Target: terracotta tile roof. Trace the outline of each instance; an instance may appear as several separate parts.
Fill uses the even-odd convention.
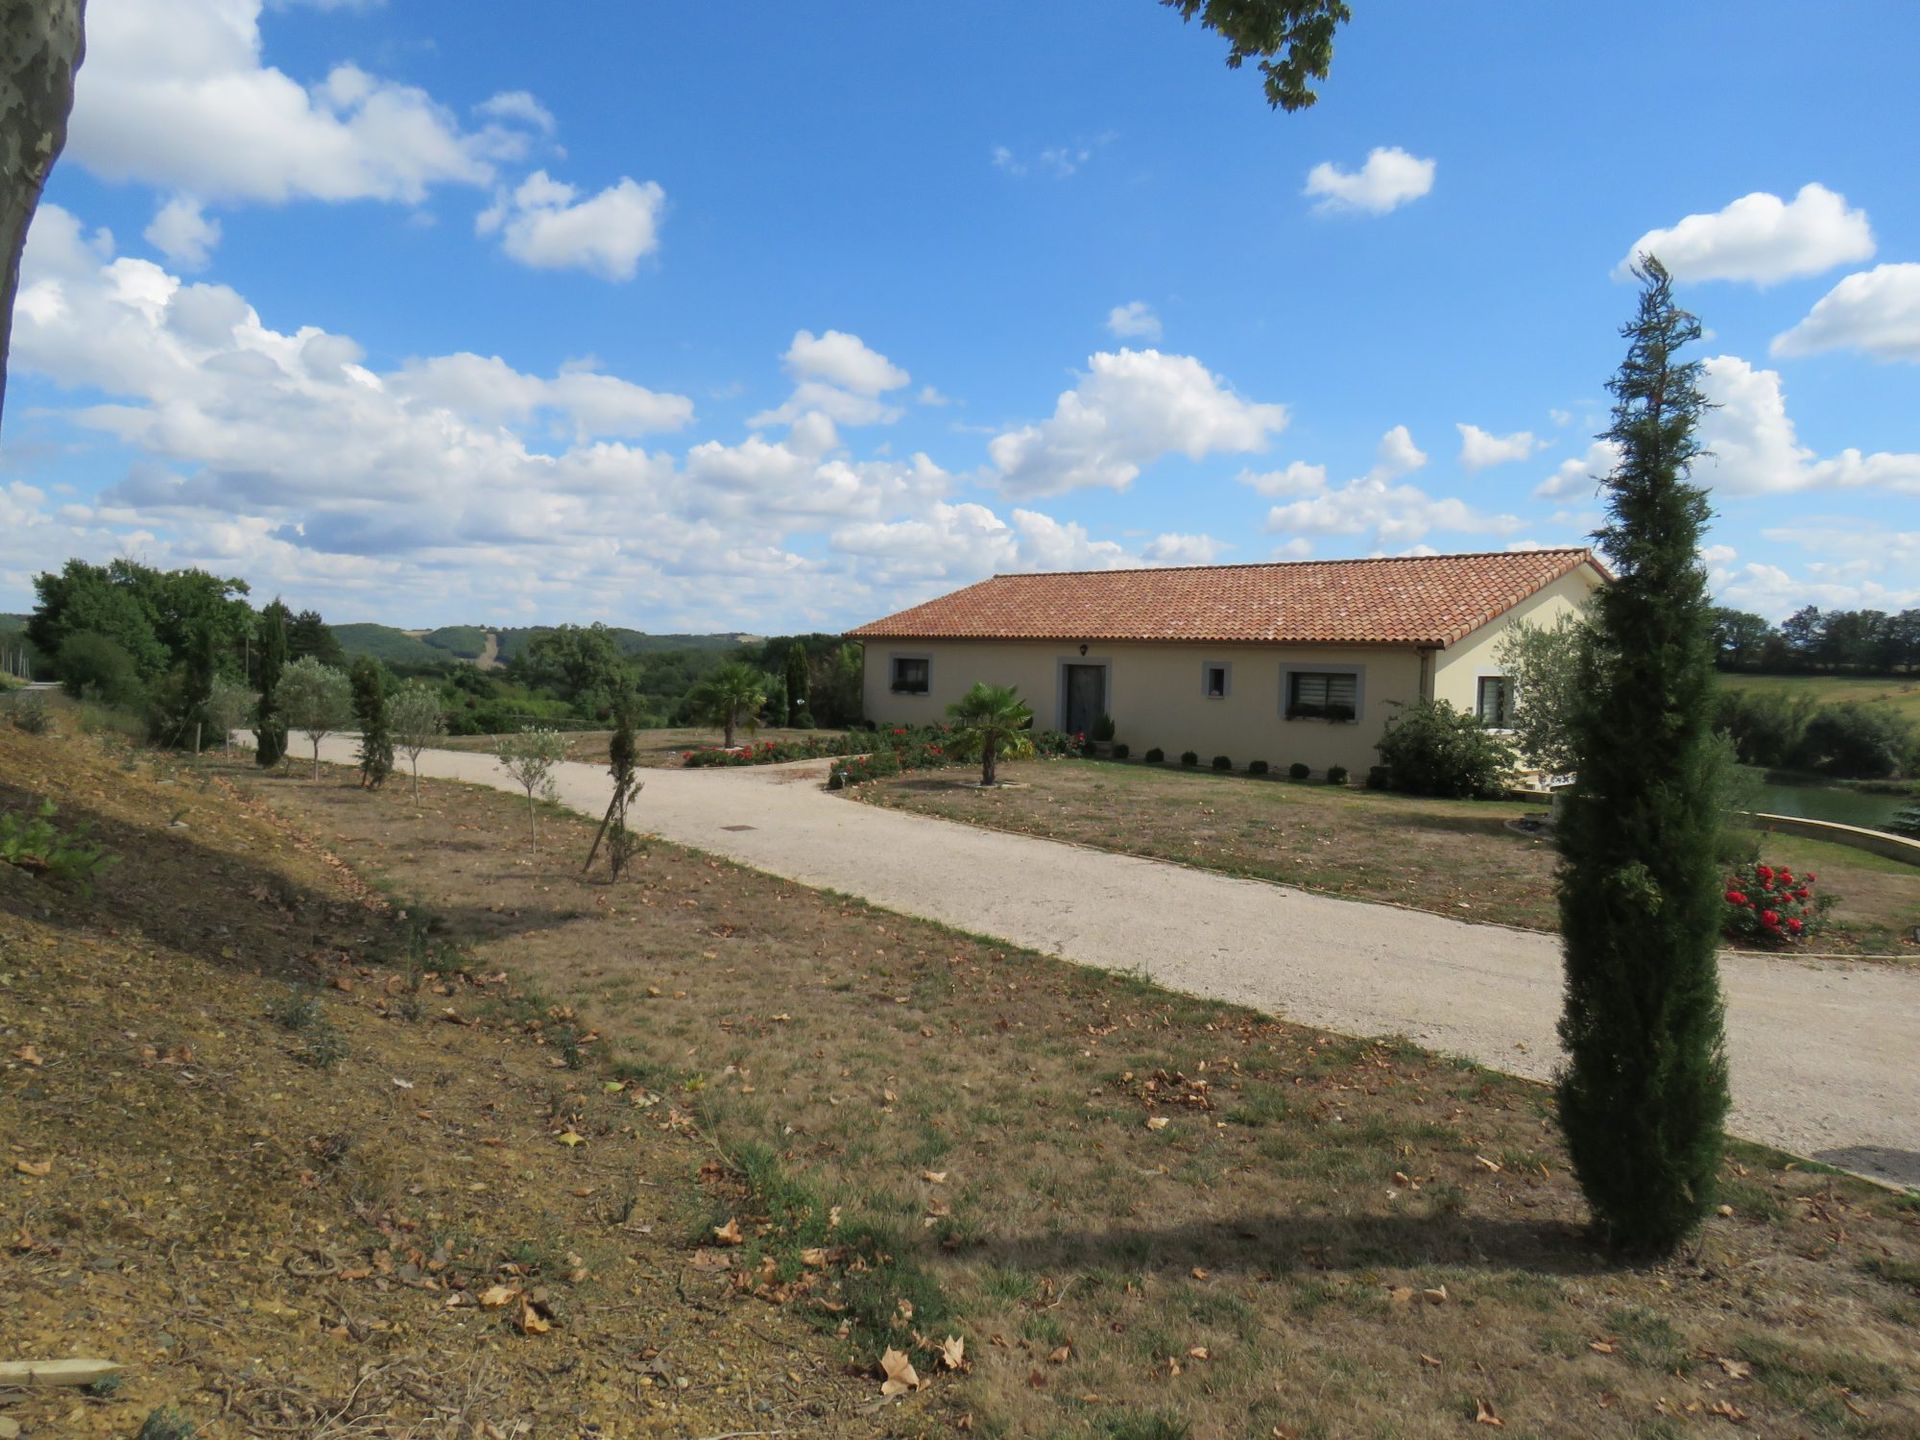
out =
[[[1560,549],[1416,557],[1000,575],[847,632],[854,639],[1003,639],[1175,641],[1446,647],[1581,564],[1600,565],[1588,549]]]

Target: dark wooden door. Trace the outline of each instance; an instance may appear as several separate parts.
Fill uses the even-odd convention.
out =
[[[1064,728],[1069,733],[1088,733],[1101,713],[1106,713],[1106,670],[1104,666],[1075,664],[1066,666],[1065,687]]]

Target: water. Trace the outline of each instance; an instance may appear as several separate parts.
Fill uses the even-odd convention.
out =
[[[1767,783],[1759,787],[1755,808],[1764,812],[1840,823],[1882,830],[1894,814],[1910,805],[1920,805],[1920,801],[1901,796],[1866,793],[1848,788]]]

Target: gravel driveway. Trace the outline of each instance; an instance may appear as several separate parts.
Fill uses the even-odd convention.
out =
[[[823,791],[824,761],[790,766],[648,772],[636,821],[664,838],[732,858],[751,867],[1093,966],[1143,973],[1168,988],[1247,1005],[1328,1031],[1364,1036],[1394,1034],[1519,1075],[1546,1079],[1560,1056],[1554,1029],[1562,998],[1558,945],[1553,937],[1332,897],[854,803]],[[1920,975],[1875,965],[1731,957],[1724,958],[1736,1134],[1879,1178],[1920,1186]],[[490,756],[469,752],[427,751],[420,773],[515,789]],[[565,763],[555,772],[560,801],[598,818],[611,786],[600,767]],[[356,739],[334,736],[322,746],[322,757],[351,764]]]

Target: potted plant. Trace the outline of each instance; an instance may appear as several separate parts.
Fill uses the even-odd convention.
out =
[[[1110,715],[1103,713],[1095,719],[1088,733],[1088,739],[1092,753],[1097,758],[1107,758],[1111,756],[1116,728],[1115,723]]]

